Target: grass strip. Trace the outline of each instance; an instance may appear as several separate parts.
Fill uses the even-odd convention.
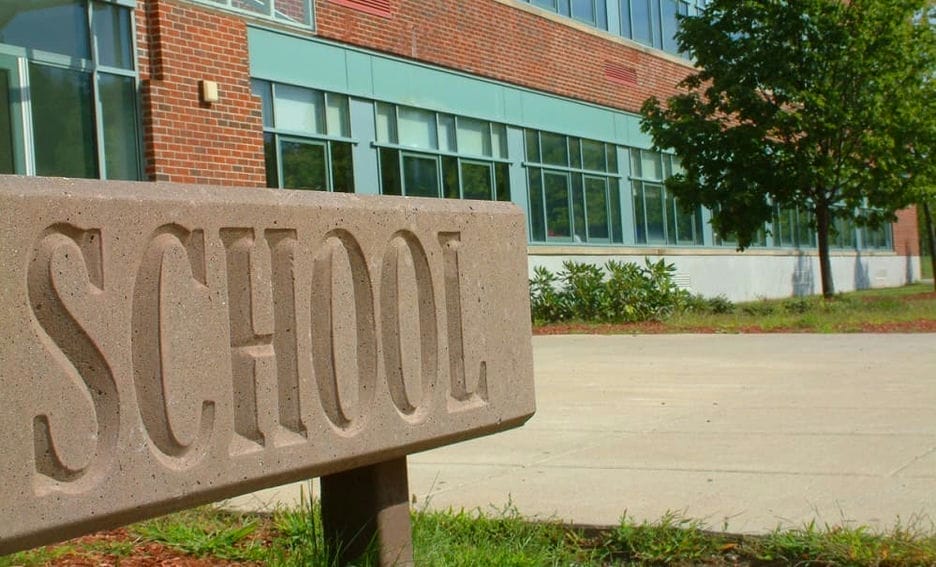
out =
[[[932,521],[917,519],[879,532],[863,526],[807,525],[756,536],[711,532],[704,523],[671,512],[655,522],[639,522],[626,516],[616,527],[575,527],[555,521],[530,522],[510,506],[486,515],[478,511],[419,511],[412,513],[416,564],[443,567],[576,565],[581,566],[636,565],[783,566],[907,566],[936,565],[936,529]],[[311,502],[297,509],[276,511],[273,515],[239,514],[208,508],[185,511],[118,530],[0,558],[0,566],[120,564],[143,558],[155,565],[169,557],[202,559],[204,565],[334,566],[324,550],[318,504]],[[359,565],[375,564],[366,558]]]
[[[709,299],[707,307],[678,313],[665,320],[646,323],[624,324],[620,325],[582,321],[535,326],[534,331],[538,334],[706,333],[743,333],[788,332],[830,333],[881,332],[936,332],[936,294],[930,284],[914,284],[905,287],[867,290],[842,294],[830,299],[825,299],[819,296],[773,300],[761,300],[736,304],[724,298]]]

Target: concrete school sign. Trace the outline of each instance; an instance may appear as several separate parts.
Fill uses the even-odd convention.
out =
[[[511,204],[138,183],[0,176],[0,531],[0,555],[299,479],[323,475],[326,531],[358,530],[377,515],[375,534],[381,539],[405,518],[405,540],[392,550],[380,539],[384,563],[407,559],[409,536],[405,456],[410,453],[522,425],[534,412],[531,339],[523,214]]]

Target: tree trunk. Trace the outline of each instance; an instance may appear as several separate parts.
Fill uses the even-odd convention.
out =
[[[825,204],[816,204],[816,221],[818,241],[818,249],[821,279],[822,293],[825,298],[830,298],[834,296],[835,292],[831,266],[829,241],[831,220],[830,208]]]
[[[933,270],[932,272],[934,277],[934,290],[936,290],[936,226],[934,226],[931,212],[928,200],[924,199],[921,204],[922,204],[924,215],[925,226],[929,252]]]

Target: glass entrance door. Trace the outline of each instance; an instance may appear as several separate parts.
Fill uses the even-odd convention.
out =
[[[0,174],[18,174],[22,175],[27,173],[25,160],[22,105],[22,87],[17,58],[0,54]]]

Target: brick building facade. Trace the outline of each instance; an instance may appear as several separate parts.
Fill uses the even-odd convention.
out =
[[[529,218],[530,264],[557,267],[563,259],[638,259],[663,256],[677,265],[679,282],[699,293],[742,299],[816,291],[815,236],[804,213],[779,209],[759,246],[737,254],[730,239],[713,233],[705,209],[685,214],[663,187],[663,180],[680,166],[677,158],[652,152],[650,141],[639,129],[638,109],[647,96],[667,97],[692,65],[676,52],[672,39],[677,14],[695,14],[704,0],[265,0],[13,0],[0,13],[0,75],[7,87],[0,128],[10,130],[10,148],[0,148],[6,173],[154,180],[246,187],[276,187],[409,196],[512,200]],[[914,210],[902,211],[894,225],[877,231],[841,224],[833,260],[838,288],[901,284],[919,277],[919,249]],[[204,85],[217,85],[218,100],[205,101]],[[17,89],[29,88],[32,97],[16,96]]]

